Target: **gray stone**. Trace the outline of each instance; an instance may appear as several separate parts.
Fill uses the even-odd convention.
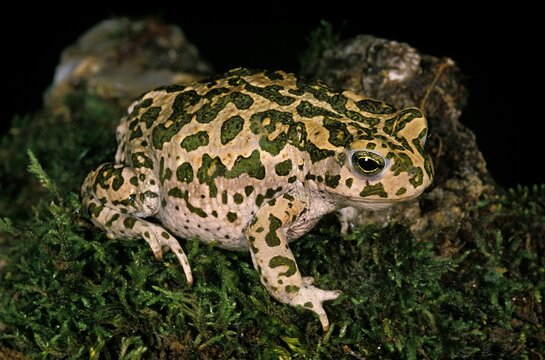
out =
[[[126,18],[114,18],[101,22],[81,36],[75,43],[64,50],[56,70],[53,83],[45,95],[45,105],[56,115],[71,119],[70,109],[64,103],[66,95],[82,89],[91,94],[106,100],[115,101],[120,108],[124,109],[137,97],[144,92],[161,85],[193,82],[213,73],[211,66],[201,58],[197,48],[187,40],[181,29],[177,26],[164,24],[152,19],[137,21],[133,21]]]

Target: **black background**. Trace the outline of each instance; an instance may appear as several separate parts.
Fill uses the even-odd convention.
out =
[[[358,7],[347,2],[317,4],[303,12],[292,9],[297,3],[257,2],[251,5],[219,9],[212,3],[185,5],[179,0],[176,7],[158,9],[133,5],[117,5],[79,4],[73,7],[39,9],[20,3],[21,8],[4,12],[1,32],[3,92],[1,132],[6,131],[14,114],[30,113],[41,106],[42,94],[51,81],[62,50],[99,21],[112,16],[129,16],[135,18],[154,16],[181,27],[190,41],[198,47],[203,57],[211,62],[217,72],[240,66],[269,69],[281,69],[297,73],[299,69],[299,58],[307,46],[308,34],[319,25],[320,19],[329,20],[345,39],[360,34],[370,34],[409,43],[423,52],[437,56],[447,56],[455,60],[467,77],[466,84],[470,92],[469,103],[462,116],[462,122],[473,130],[493,176],[503,186],[544,183],[545,151],[542,78],[544,56],[540,55],[545,42],[537,34],[543,24],[533,18],[539,13],[536,9],[514,9],[496,5],[490,9],[454,8],[454,3],[436,3],[432,9],[423,4],[413,4],[414,8],[399,9],[395,5],[370,7],[368,1]]]

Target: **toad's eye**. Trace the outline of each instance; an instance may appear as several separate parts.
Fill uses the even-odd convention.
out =
[[[383,170],[385,166],[385,162],[383,158],[377,154],[371,152],[365,151],[358,151],[353,153],[352,158],[352,165],[356,172],[362,175],[367,176],[374,176],[378,174]]]

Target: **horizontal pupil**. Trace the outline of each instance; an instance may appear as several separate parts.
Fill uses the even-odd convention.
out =
[[[363,170],[368,172],[376,170],[378,168],[379,164],[375,161],[369,158],[362,158],[358,159],[358,164]]]

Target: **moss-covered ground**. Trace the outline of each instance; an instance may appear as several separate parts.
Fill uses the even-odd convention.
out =
[[[67,100],[77,115],[70,121],[62,121],[45,112],[17,118],[0,143],[0,359],[33,358],[120,359],[278,359],[301,358],[324,359],[402,358],[407,359],[478,358],[545,358],[544,302],[545,290],[545,185],[498,190],[499,196],[485,197],[468,208],[455,243],[428,243],[420,241],[401,225],[392,224],[382,229],[375,226],[356,228],[350,235],[341,236],[336,218],[330,217],[292,246],[303,274],[314,276],[320,288],[343,290],[343,296],[325,306],[333,327],[325,334],[312,313],[275,302],[261,286],[248,254],[228,252],[193,241],[181,240],[192,265],[195,281],[192,287],[187,286],[183,272],[172,253],[157,263],[145,241],[112,241],[90,223],[79,202],[79,188],[87,172],[100,163],[112,160],[116,148],[114,130],[120,114],[114,107],[90,95],[78,94]]]

